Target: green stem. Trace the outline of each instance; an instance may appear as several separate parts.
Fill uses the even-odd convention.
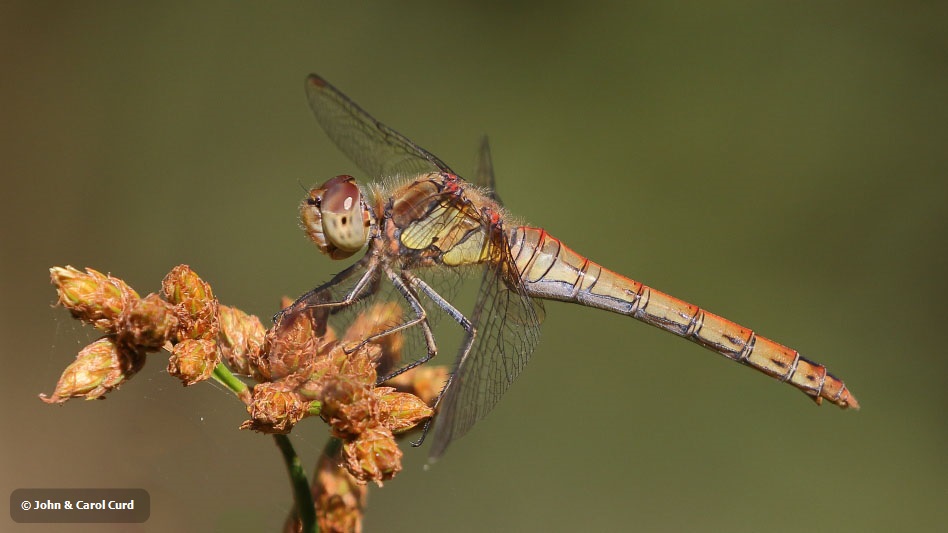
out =
[[[227,387],[245,403],[249,403],[250,399],[250,393],[247,385],[232,374],[229,370],[223,363],[219,363],[213,371],[212,377],[217,381]]]
[[[302,467],[302,463],[295,451],[287,435],[274,434],[273,437],[282,454],[287,468],[294,494],[296,513],[300,520],[302,531],[308,533],[318,533],[318,527],[316,520],[314,502],[308,481]]]

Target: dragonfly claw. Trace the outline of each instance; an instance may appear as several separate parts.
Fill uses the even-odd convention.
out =
[[[418,440],[410,441],[410,445],[413,447],[420,447],[425,440],[432,422],[434,418],[429,418],[425,423],[422,429],[422,433]]]

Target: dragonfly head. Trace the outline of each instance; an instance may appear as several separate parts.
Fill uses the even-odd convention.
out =
[[[302,225],[308,236],[322,252],[334,259],[345,259],[358,251],[367,243],[371,219],[360,190],[352,176],[341,175],[333,178],[321,185],[310,190],[300,207],[300,216]]]

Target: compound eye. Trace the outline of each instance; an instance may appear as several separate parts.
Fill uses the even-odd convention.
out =
[[[324,212],[342,213],[357,208],[361,197],[359,189],[352,177],[343,175],[334,177],[321,186],[323,190],[321,207]]]
[[[329,242],[342,251],[351,252],[358,251],[367,241],[367,229],[363,219],[361,193],[353,178],[349,176],[338,176],[329,180],[321,187],[324,191],[322,195],[320,209],[322,216],[322,223],[324,234]]]

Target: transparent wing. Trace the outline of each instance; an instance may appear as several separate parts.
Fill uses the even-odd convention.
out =
[[[522,285],[501,227],[493,226],[495,249],[500,257],[486,264],[480,290],[471,319],[477,333],[473,347],[468,355],[459,354],[452,383],[442,399],[435,423],[433,442],[429,456],[432,461],[441,456],[452,441],[462,436],[478,421],[489,413],[526,365],[539,340],[539,328],[544,316],[542,304],[528,295]]]
[[[312,73],[306,80],[305,87],[310,106],[318,122],[338,148],[360,168],[374,178],[415,175],[420,173],[441,171],[456,174],[440,159],[374,118],[323,78]]]
[[[476,185],[489,191],[491,198],[503,206],[503,203],[496,191],[495,177],[488,137],[484,135],[481,140],[475,162],[472,182]]]

